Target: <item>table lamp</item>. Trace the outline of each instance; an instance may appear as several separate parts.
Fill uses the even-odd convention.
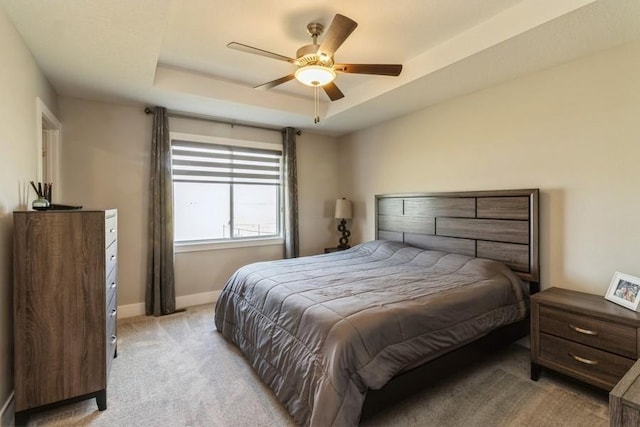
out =
[[[338,248],[343,249],[347,249],[351,246],[348,245],[348,238],[351,232],[346,229],[347,219],[352,219],[352,205],[351,201],[344,198],[336,199],[335,218],[340,220],[338,227],[338,231],[342,233],[342,237],[339,239],[339,243]]]

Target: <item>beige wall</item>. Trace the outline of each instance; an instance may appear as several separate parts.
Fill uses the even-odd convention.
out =
[[[0,52],[2,52],[2,64],[0,68],[0,93],[2,97],[0,104],[0,345],[0,409],[4,405],[13,388],[13,324],[12,283],[13,279],[12,248],[12,211],[25,208],[35,196],[32,190],[23,191],[28,182],[36,179],[36,97],[40,97],[53,113],[57,114],[57,102],[56,95],[38,67],[16,30],[8,20],[4,11],[0,7]]]
[[[362,241],[374,238],[374,195],[393,192],[450,191],[519,188],[541,188],[541,262],[543,287],[560,286],[603,295],[614,272],[619,270],[640,277],[640,166],[640,43],[633,43],[517,79],[486,90],[446,102],[418,112],[342,138],[340,149],[340,184],[356,202],[354,223],[356,239]]]
[[[146,277],[148,182],[150,160],[149,156],[152,116],[145,115],[141,106],[127,106],[60,97],[60,118],[64,125],[63,158],[63,182],[65,186],[65,203],[82,205],[86,207],[114,207],[119,209],[119,306],[143,303]],[[331,241],[332,216],[325,205],[336,199],[337,179],[336,143],[334,139],[304,133],[298,139],[299,200],[301,220],[301,254],[308,255],[318,253]],[[239,267],[251,262],[282,258],[282,245],[176,253],[176,293],[178,297],[221,290],[227,278]],[[171,118],[170,125],[171,131],[281,143],[280,133],[237,126],[233,127],[209,122]]]
[[[146,276],[146,261],[147,243],[146,238],[148,197],[147,184],[150,166],[148,145],[151,138],[151,117],[145,114],[142,107],[125,106],[60,97],[59,102],[60,113],[59,118],[63,122],[62,161],[62,182],[64,186],[64,204],[82,205],[86,208],[117,208],[119,216],[118,232],[119,256],[119,304],[144,301],[144,283]]]
[[[338,149],[337,141],[333,138],[304,133],[297,138],[299,200],[300,252],[301,256],[313,255],[323,253],[325,247],[336,246],[338,242],[338,234],[334,217],[335,203],[336,198],[342,197],[338,185],[337,155]]]

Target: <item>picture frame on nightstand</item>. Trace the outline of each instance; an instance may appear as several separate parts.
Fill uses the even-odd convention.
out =
[[[640,278],[629,275],[624,273],[616,272],[613,277],[606,294],[604,298],[631,310],[637,311],[640,304]]]

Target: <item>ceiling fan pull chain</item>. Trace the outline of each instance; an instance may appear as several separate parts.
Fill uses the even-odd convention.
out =
[[[315,86],[314,89],[314,124],[318,124],[320,120],[319,115],[319,86]]]

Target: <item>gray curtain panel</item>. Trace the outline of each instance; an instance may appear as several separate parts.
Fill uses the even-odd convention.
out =
[[[173,225],[173,198],[171,152],[167,109],[162,107],[154,107],[154,113],[151,151],[151,196],[149,236],[150,242],[148,261],[148,272],[145,302],[146,314],[156,316],[168,314],[175,312],[174,246]]]
[[[298,214],[297,166],[296,165],[296,129],[289,127],[282,130],[283,138],[284,187],[284,234],[285,246],[284,254],[285,258],[294,258],[299,256],[299,237]]]

